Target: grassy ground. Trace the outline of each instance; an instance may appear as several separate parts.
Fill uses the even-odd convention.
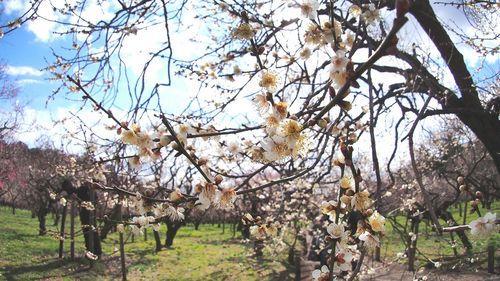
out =
[[[237,237],[233,238],[228,226],[222,235],[222,229],[211,225],[201,225],[198,231],[191,226],[182,227],[174,241],[174,249],[165,249],[158,253],[154,253],[154,241],[151,230],[148,234],[148,240],[136,238],[134,244],[129,237],[126,247],[129,280],[293,280],[292,269],[285,267],[284,258],[257,260],[251,256],[253,252],[250,244],[245,244]],[[0,208],[0,280],[111,280],[120,279],[120,267],[117,236],[111,234],[103,244],[103,252],[106,253],[102,261],[96,262],[92,265],[82,257],[84,248],[83,237],[79,236],[76,240],[76,251],[78,258],[72,262],[68,257],[62,260],[57,259],[59,241],[49,235],[38,236],[37,219],[32,219],[29,211],[17,210],[16,215],[12,215],[10,209]],[[65,249],[69,250],[69,238]],[[54,232],[57,228],[51,227]],[[48,223],[53,222],[48,218]]]
[[[190,226],[181,227],[174,243],[174,249],[165,249],[158,253],[154,253],[154,240],[149,230],[147,242],[141,237],[132,242],[129,236],[126,246],[128,273],[129,280],[293,280],[293,268],[286,267],[285,256],[272,257],[265,253],[265,259],[257,261],[253,256],[252,245],[243,243],[237,233],[235,238],[229,228],[222,235],[222,229],[212,225],[201,225],[199,231]],[[103,251],[105,255],[102,260],[91,265],[87,260],[83,259],[84,245],[82,236],[76,237],[76,248],[77,258],[73,261],[66,257],[60,261],[57,257],[59,241],[52,237],[51,233],[45,236],[38,236],[38,223],[28,211],[18,210],[16,215],[12,215],[10,209],[0,207],[0,280],[120,280],[120,266],[117,235],[112,233],[103,244]],[[429,259],[443,262],[443,269],[463,269],[470,271],[478,268],[484,270],[486,266],[486,245],[491,242],[500,250],[500,234],[496,234],[487,239],[471,239],[474,247],[471,255],[464,259],[461,243],[457,243],[457,251],[460,257],[455,257],[450,244],[451,238],[448,234],[442,237],[436,236],[429,226],[426,233],[424,224],[421,224],[417,246],[420,252],[418,257],[417,268],[425,266]],[[386,234],[382,241],[382,257],[385,261],[382,265],[386,268],[396,257],[396,253],[404,251],[404,244],[388,222]],[[500,215],[500,202],[493,204],[492,211]],[[392,265],[399,263],[403,272],[406,259],[402,259]],[[405,221],[404,217],[397,217],[395,221],[404,225]],[[455,219],[460,220],[457,209],[452,209]],[[497,250],[497,258],[496,265],[500,264],[500,254]],[[53,234],[57,232],[56,227],[49,227]],[[69,239],[65,247],[68,257]],[[474,213],[468,220],[478,218]],[[164,240],[165,228],[160,231]],[[48,217],[48,225],[53,221]],[[481,210],[483,215],[487,210]]]
[[[440,261],[452,260],[452,267],[454,261],[457,266],[463,265],[463,258],[465,250],[458,236],[455,233],[452,238],[448,232],[440,236],[431,230],[431,223],[427,224],[422,222],[419,227],[419,236],[417,242],[418,255],[417,268],[428,264],[429,260],[436,261]],[[486,248],[489,243],[494,244],[496,249],[500,249],[500,233],[494,234],[487,238],[483,238],[471,237],[470,233],[466,232],[473,246],[472,251],[468,257],[477,260],[473,263],[478,267],[486,267]],[[391,223],[386,222],[386,234],[382,241],[381,256],[387,260],[392,260],[396,259],[397,253],[402,253],[405,249],[404,243],[394,243],[394,241],[401,241],[400,235],[393,228]],[[495,213],[500,217],[500,201],[493,203],[490,211],[480,207],[480,211],[482,215],[489,211]],[[457,222],[462,223],[463,218],[459,212],[459,208],[450,208],[450,211]],[[394,219],[398,224],[404,226],[406,223],[406,217],[399,216]],[[471,214],[467,213],[467,222],[478,218],[477,213]],[[451,247],[453,239],[456,241],[456,251],[459,258],[455,258],[453,247]],[[500,254],[497,254],[496,265],[500,264]],[[447,226],[446,221],[440,220],[441,226]],[[401,262],[406,262],[406,259],[402,259]]]

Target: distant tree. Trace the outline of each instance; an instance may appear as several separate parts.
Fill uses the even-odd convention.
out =
[[[0,62],[0,101],[2,104],[0,107],[0,140],[5,140],[10,137],[12,137],[12,133],[19,128],[20,123],[22,120],[22,108],[21,104],[17,103],[16,99],[19,93],[20,89],[15,82],[10,79],[6,72],[6,66]]]
[[[500,130],[495,93],[485,88],[480,91],[480,84],[441,22],[429,0],[339,1],[146,1],[119,1],[102,8],[102,16],[88,13],[90,1],[78,2],[72,5],[46,1],[33,1],[21,17],[1,27],[6,34],[30,19],[41,18],[58,25],[57,33],[72,39],[71,45],[56,55],[46,68],[61,85],[56,94],[66,92],[69,97],[82,96],[82,105],[90,106],[108,120],[107,127],[116,131],[119,137],[111,139],[98,134],[80,118],[86,145],[94,147],[92,160],[97,163],[118,162],[119,173],[125,173],[131,178],[155,178],[151,189],[101,184],[96,186],[124,197],[123,203],[130,207],[133,218],[127,222],[136,234],[168,217],[170,222],[183,220],[185,209],[231,209],[242,197],[250,214],[245,218],[251,234],[259,240],[278,237],[280,225],[286,224],[279,210],[294,212],[292,219],[303,219],[320,212],[326,226],[320,233],[325,236],[323,248],[331,256],[322,260],[330,270],[329,277],[338,276],[354,279],[361,267],[365,253],[379,246],[379,234],[384,231],[384,217],[373,209],[373,199],[378,203],[384,186],[378,148],[389,144],[379,142],[378,133],[385,129],[382,122],[392,123],[394,150],[387,165],[389,175],[400,140],[407,139],[412,171],[408,173],[416,182],[427,210],[439,234],[441,230],[430,195],[423,182],[421,167],[417,162],[414,135],[422,120],[433,120],[438,115],[453,114],[470,129],[484,145],[496,167],[500,172]],[[187,108],[181,109],[171,94],[174,75],[187,77],[197,82],[198,92],[191,94]],[[408,20],[412,16],[437,52],[422,47],[411,38],[405,38],[398,33]],[[367,134],[374,178],[358,163],[359,137]],[[322,188],[320,202],[308,205],[308,196],[318,186]],[[54,18],[41,15],[40,4],[62,16]],[[490,10],[496,8],[479,1],[466,4]],[[177,52],[188,47],[193,54],[187,58],[180,58]],[[137,38],[154,40],[143,44],[137,52],[132,43],[142,42]],[[291,204],[276,204],[274,196],[289,200]],[[352,264],[353,248],[361,253]],[[181,42],[180,35],[194,35]],[[441,78],[445,72],[454,83]],[[302,199],[292,204],[295,194]],[[260,252],[262,245],[259,241],[255,248]],[[388,186],[396,185],[393,177]],[[308,184],[292,184],[300,180]]]

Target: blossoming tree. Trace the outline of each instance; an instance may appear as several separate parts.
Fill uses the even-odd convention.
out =
[[[71,51],[58,54],[46,69],[62,84],[57,93],[68,92],[67,98],[81,97],[83,106],[92,107],[106,119],[106,126],[117,134],[114,139],[102,136],[91,126],[84,125],[89,137],[84,141],[95,147],[94,160],[100,163],[117,163],[121,171],[157,181],[153,188],[139,191],[105,181],[89,185],[117,195],[115,204],[132,206],[134,216],[128,221],[119,221],[117,228],[121,232],[128,224],[136,234],[149,227],[156,230],[159,222],[183,220],[188,209],[232,209],[241,197],[251,194],[270,196],[289,194],[312,194],[324,220],[322,247],[327,253],[323,268],[312,276],[318,280],[337,278],[354,279],[360,270],[366,252],[378,248],[386,217],[376,210],[384,185],[379,159],[381,146],[376,133],[380,120],[395,120],[396,144],[403,133],[407,135],[413,172],[432,222],[439,233],[443,232],[415,161],[413,136],[422,120],[441,114],[454,114],[482,140],[496,166],[500,170],[499,144],[496,132],[500,131],[499,117],[484,104],[493,97],[490,92],[480,94],[462,56],[438,19],[429,1],[251,1],[145,1],[106,2],[102,16],[96,19],[85,1],[58,6],[50,1],[35,1],[23,16],[1,27],[5,35],[37,15],[62,27],[56,32],[72,39]],[[280,202],[261,215],[245,215],[244,220],[253,236],[259,241],[283,235],[281,225],[293,226],[293,216],[286,215],[291,206]],[[410,16],[437,49],[433,54],[398,36]],[[197,80],[198,92],[188,97],[175,96],[175,76]],[[427,58],[436,58],[448,70],[455,85],[446,84],[428,64]],[[359,151],[368,146],[372,165],[368,170],[361,170]],[[135,39],[155,39],[137,50],[131,47]],[[40,14],[48,4],[59,16],[52,18]],[[180,48],[194,46],[189,56],[180,56]],[[370,135],[365,145],[357,141],[362,135]],[[174,105],[188,99],[184,111]],[[488,229],[489,218],[476,223]],[[195,36],[188,36],[195,29]]]

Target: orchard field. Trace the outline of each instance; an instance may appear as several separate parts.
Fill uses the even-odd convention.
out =
[[[444,281],[500,280],[500,2],[493,0],[0,0],[0,280],[290,280],[339,281],[379,280]]]
[[[293,270],[284,261],[283,256],[270,257],[257,261],[254,257],[250,245],[242,241],[239,233],[234,236],[228,225],[224,234],[221,228],[211,224],[204,224],[196,231],[192,225],[182,227],[176,237],[175,246],[170,249],[155,253],[154,248],[154,240],[151,232],[146,234],[147,241],[144,241],[144,236],[136,237],[133,243],[130,236],[126,241],[127,253],[127,267],[130,280],[293,280]],[[57,259],[59,242],[50,235],[39,238],[37,220],[31,218],[31,213],[24,210],[16,210],[16,215],[12,215],[11,209],[2,207],[0,211],[2,222],[0,229],[0,280],[116,280],[121,278],[117,235],[110,235],[103,244],[105,257],[91,266],[90,262],[83,257],[84,249],[84,241],[81,235],[76,240],[76,256],[74,260],[70,260],[68,248],[63,259]],[[56,228],[52,227],[52,231],[57,232]]]
[[[242,239],[240,232],[233,232],[229,225],[224,227],[216,224],[202,224],[197,231],[192,224],[182,227],[177,235],[174,247],[158,253],[153,250],[155,246],[151,233],[138,237],[133,242],[130,235],[127,239],[127,267],[130,280],[295,280],[296,264],[287,262],[286,253],[273,254],[267,251],[264,258],[257,259],[249,242]],[[50,236],[38,237],[38,226],[36,220],[31,217],[31,213],[25,210],[16,210],[14,216],[10,207],[0,207],[2,223],[0,230],[0,280],[121,280],[118,249],[119,245],[116,233],[108,237],[104,244],[106,255],[102,260],[92,264],[83,257],[84,243],[82,236],[76,238],[76,258],[70,259],[67,247],[63,259],[57,258],[59,241]],[[389,226],[383,239],[382,262],[371,261],[367,263],[362,275],[362,280],[412,280],[419,277],[428,276],[428,280],[497,280],[499,275],[487,273],[486,245],[494,244],[496,249],[500,249],[500,233],[489,238],[475,241],[473,253],[464,254],[464,249],[459,246],[457,252],[461,254],[455,256],[449,239],[441,239],[430,233],[424,233],[425,237],[419,241],[419,250],[421,254],[416,275],[405,271],[406,261],[397,255],[405,250],[405,245],[399,242],[398,234]],[[500,250],[496,250],[495,264],[500,268]],[[429,260],[443,263],[439,269],[429,265]],[[492,211],[499,211],[500,203],[495,203]],[[398,223],[403,223],[403,217],[397,217]],[[53,233],[57,232],[57,227],[51,227]]]

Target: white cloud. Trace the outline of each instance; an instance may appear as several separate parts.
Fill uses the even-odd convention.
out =
[[[21,2],[23,1],[16,0],[12,0],[8,1],[8,0],[4,2],[4,11],[6,15],[9,15],[16,12],[22,11],[25,6],[26,3]]]
[[[34,76],[39,77],[43,75],[43,72],[39,70],[29,66],[16,66],[8,65],[6,68],[6,72],[8,75],[15,76]]]
[[[79,110],[78,106],[71,106],[67,107],[59,107],[52,109],[36,109],[29,107],[24,108],[24,116],[23,125],[15,137],[32,147],[37,145],[37,140],[41,138],[46,138],[51,140],[56,147],[64,147],[67,152],[72,153],[78,153],[83,151],[83,135],[85,132],[88,139],[91,134],[88,130],[81,131],[81,126],[91,128],[93,133],[101,138],[116,139],[116,132],[106,129],[105,125],[113,125],[112,121],[105,117],[103,113],[94,111],[90,109],[85,109]],[[117,110],[113,110],[114,114],[121,118],[122,113]]]
[[[91,23],[96,24],[100,21],[109,19],[115,15],[111,12],[117,4],[106,1],[91,0],[85,2],[85,8],[76,16],[67,16],[58,11],[66,9],[67,5],[74,5],[76,1],[60,0],[53,0],[49,1],[41,1],[37,7],[37,18],[26,23],[26,28],[35,35],[35,39],[42,42],[51,42],[55,40],[65,38],[57,33],[66,33],[69,27],[60,22],[67,22],[75,24],[80,21],[80,16]],[[30,9],[33,5],[30,0],[7,0],[5,3],[5,12],[7,15],[14,14],[21,15]]]
[[[46,82],[46,81],[34,79],[20,79],[22,80],[17,80],[16,83],[21,86],[37,84],[45,84]]]

